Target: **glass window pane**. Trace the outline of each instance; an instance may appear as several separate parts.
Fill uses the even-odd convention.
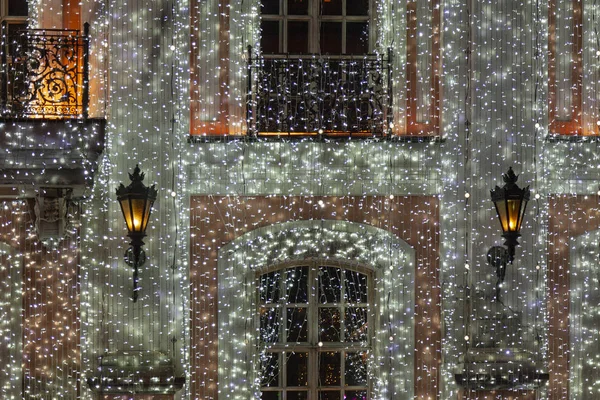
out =
[[[364,274],[355,271],[347,270],[345,272],[345,301],[349,303],[367,303],[368,299],[368,295],[367,276]]]
[[[287,308],[287,342],[306,342],[308,339],[307,308]]]
[[[365,391],[346,391],[344,396],[344,400],[367,400],[367,392]]]
[[[320,391],[319,394],[319,400],[340,400],[340,392],[338,391]]]
[[[340,303],[341,285],[342,287],[341,278],[341,271],[339,268],[331,267],[320,267],[319,272],[319,302],[324,304],[327,303]]]
[[[26,30],[27,28],[27,24],[25,23],[8,23],[7,30],[7,34],[8,36],[12,36],[17,35],[18,32],[22,30]]]
[[[308,267],[297,267],[289,269],[286,273],[286,285],[288,296],[287,303],[308,303]]]
[[[261,3],[261,14],[266,15],[279,15],[280,13],[280,0],[262,0]]]
[[[288,21],[288,47],[287,52],[293,54],[304,54],[308,52],[308,21]]]
[[[369,50],[368,35],[368,22],[348,22],[346,25],[346,54],[367,54]]]
[[[276,391],[269,391],[265,392],[262,392],[261,395],[261,400],[280,400],[281,398],[281,393]]]
[[[322,15],[337,15],[341,16],[342,14],[342,4],[343,4],[342,0],[322,0],[321,5]]]
[[[265,274],[261,275],[259,285],[259,290],[261,303],[275,303],[279,301],[280,295],[280,279],[281,275],[279,271],[275,271]]]
[[[9,0],[8,3],[8,15],[11,16],[28,16],[28,2],[25,0]]]
[[[280,53],[279,46],[280,39],[279,34],[279,21],[264,21],[264,19],[261,23],[261,41],[260,39],[261,50],[263,54],[273,54]]]
[[[367,341],[368,337],[367,309],[363,307],[350,307],[346,309],[345,318],[345,341],[350,342],[354,342]]]
[[[342,54],[342,22],[322,22],[321,25],[320,42],[321,52],[325,54]]]
[[[309,0],[287,0],[288,7],[288,11],[287,14],[290,15],[308,15],[308,6]]]
[[[340,310],[336,308],[319,308],[319,341],[326,342],[337,342],[341,340],[340,338],[341,320]]]
[[[286,396],[288,400],[307,400],[308,398],[308,392],[306,391],[288,391]]]
[[[355,353],[347,353],[345,361],[345,386],[367,386],[367,354],[364,352],[357,352]]]
[[[279,341],[279,327],[280,323],[279,318],[279,309],[275,308],[271,308],[261,307],[260,312],[260,338],[262,342],[269,343],[275,343]]]
[[[304,352],[286,353],[287,358],[286,363],[286,374],[287,372],[286,386],[295,386],[295,387],[308,385],[308,353]]]
[[[280,386],[279,380],[280,376],[279,369],[280,371],[280,363],[279,359],[280,353],[266,353],[261,355],[261,386],[268,387],[272,386],[275,387]],[[273,393],[278,393],[276,392],[270,392]]]
[[[369,12],[369,0],[346,0],[346,15],[357,16],[368,16]]]
[[[321,352],[319,355],[319,386],[339,386],[341,382],[341,353],[333,352]]]

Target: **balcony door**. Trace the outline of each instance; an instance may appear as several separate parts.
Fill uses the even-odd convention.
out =
[[[356,55],[369,53],[372,49],[372,40],[370,19],[372,14],[372,2],[368,0],[261,0],[261,51],[264,56],[276,54],[289,54],[293,55],[310,54],[335,55]]]

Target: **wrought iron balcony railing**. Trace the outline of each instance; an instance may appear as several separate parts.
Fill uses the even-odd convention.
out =
[[[2,38],[0,76],[0,112],[2,118],[17,118],[32,119],[36,118],[55,119],[87,119],[89,71],[89,26],[86,22],[83,33],[71,30],[23,30],[9,34],[6,25],[2,25]]]
[[[391,72],[391,52],[384,56],[379,55],[355,56],[326,56],[313,55],[252,58],[252,52],[249,48],[247,115],[249,134],[258,136],[275,135],[371,136],[382,137],[389,133],[392,119]]]

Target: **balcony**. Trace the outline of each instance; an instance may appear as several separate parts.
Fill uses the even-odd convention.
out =
[[[247,116],[249,136],[305,136],[340,137],[384,137],[389,135],[392,120],[391,71],[391,52],[386,55],[346,56],[328,56],[312,55],[292,56],[288,55],[253,58],[249,48],[248,79]]]
[[[22,30],[11,34],[3,25],[0,79],[0,110],[2,117],[30,119],[35,118],[52,119],[87,118],[88,89],[89,25],[86,23],[84,32],[68,30]]]
[[[2,27],[0,57],[0,197],[13,197],[15,193],[27,197],[35,195],[40,188],[61,187],[75,189],[74,194],[91,185],[98,158],[104,147],[105,120],[88,118],[89,81],[89,25],[85,24],[84,32],[69,30],[12,30],[4,23]]]

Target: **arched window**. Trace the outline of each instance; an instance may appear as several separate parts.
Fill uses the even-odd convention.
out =
[[[286,222],[259,228],[237,238],[219,250],[218,271],[218,313],[219,339],[218,383],[220,390],[233,400],[264,399],[290,400],[369,399],[381,398],[412,399],[414,387],[414,276],[415,252],[409,245],[387,231],[366,225],[342,221],[309,220]]]
[[[368,362],[371,352],[372,334],[370,324],[375,315],[372,305],[372,275],[366,270],[351,268],[340,263],[313,260],[294,265],[289,265],[261,274],[258,279],[261,356],[261,399],[266,400],[284,399],[289,400],[318,399],[322,400],[363,399],[371,398],[369,387]]]

